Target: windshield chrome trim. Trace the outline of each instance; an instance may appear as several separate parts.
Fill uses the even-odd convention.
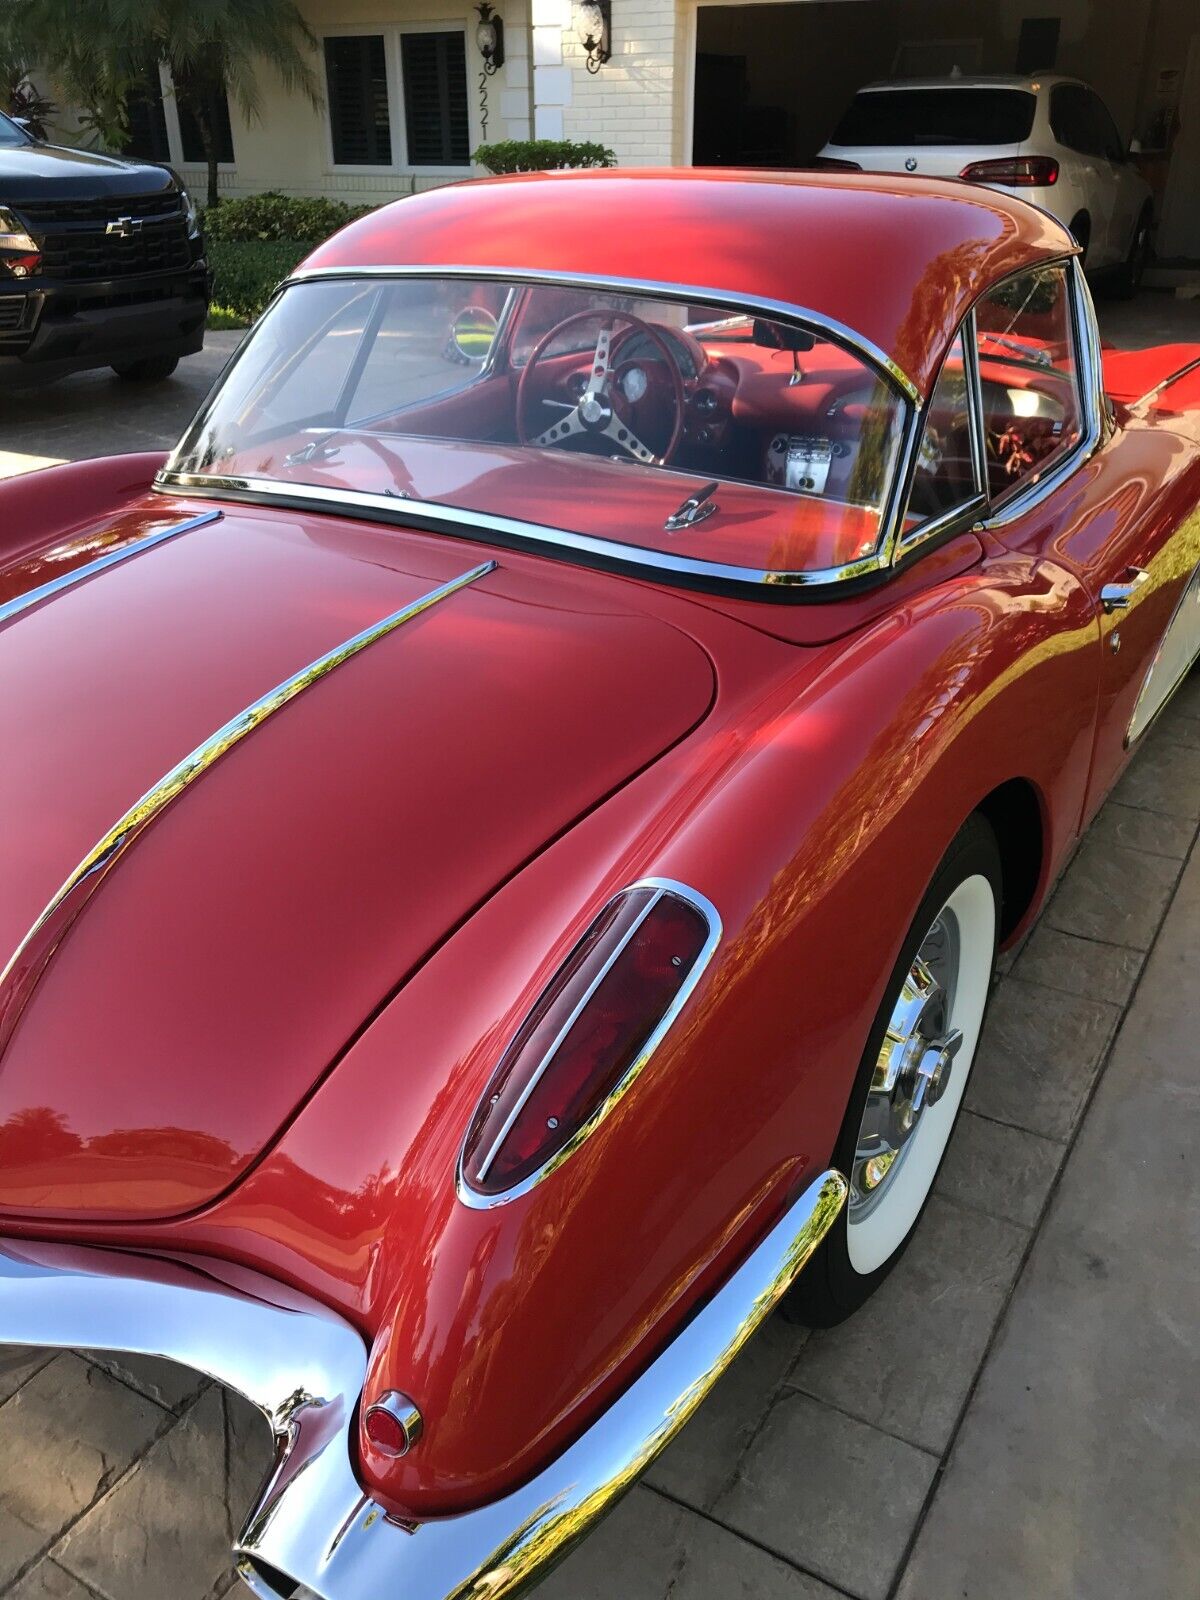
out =
[[[497,541],[532,554],[544,553],[547,546],[573,552],[593,564],[604,563],[655,582],[674,577],[721,591],[731,589],[760,598],[785,590],[814,590],[885,571],[891,563],[891,542],[883,544],[870,556],[841,567],[808,571],[766,570],[705,561],[512,518],[408,498],[265,479],[170,472],[165,468],[153,482],[155,491],[241,498],[251,503],[273,504],[290,508],[309,506],[334,514],[374,513],[385,521],[488,543]]]
[[[162,811],[240,741],[296,697],[353,656],[473,582],[498,568],[492,559],[474,567],[375,622],[311,662],[254,701],[183,758],[126,811],[77,866],[33,923],[0,975],[0,1053],[2,1057],[28,1001],[71,926],[116,862]]]
[[[63,592],[123,562],[184,533],[220,520],[222,512],[215,510],[195,516],[132,541],[128,544],[109,551],[87,563],[59,576],[0,605],[0,628],[17,616],[42,604]],[[89,535],[78,535],[83,540]]]
[[[539,271],[513,267],[486,267],[428,263],[424,264],[300,267],[279,286],[278,294],[294,283],[325,279],[444,277],[588,288],[661,298],[683,303],[695,301],[737,308],[747,308],[790,322],[802,322],[822,329],[833,339],[881,370],[916,407],[921,404],[922,392],[904,369],[875,343],[840,321],[805,306],[728,289],[667,283],[661,281],[579,273]]]

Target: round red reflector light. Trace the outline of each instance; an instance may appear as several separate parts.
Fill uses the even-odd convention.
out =
[[[363,1420],[364,1434],[369,1443],[382,1454],[395,1458],[404,1456],[414,1445],[421,1432],[421,1418],[417,1407],[406,1396],[391,1390],[366,1410]]]

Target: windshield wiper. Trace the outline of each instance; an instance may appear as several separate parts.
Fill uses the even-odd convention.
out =
[[[667,517],[664,523],[664,529],[671,532],[694,526],[719,511],[719,505],[710,498],[719,487],[719,481],[713,480],[686,499],[676,511]]]

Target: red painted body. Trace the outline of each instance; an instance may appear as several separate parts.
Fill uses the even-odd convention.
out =
[[[1131,403],[1191,359],[1172,351],[1167,363],[1114,361],[1115,422],[1096,452],[1027,518],[935,546],[881,586],[800,606],[710,597],[451,536],[226,501],[223,520],[142,555],[0,628],[0,737],[10,754],[0,773],[0,947],[13,948],[51,894],[123,809],[199,740],[273,684],[374,619],[491,556],[499,569],[338,670],[253,734],[166,810],[103,883],[49,966],[0,1065],[0,1203],[6,1232],[204,1255],[264,1271],[336,1306],[373,1342],[369,1393],[394,1386],[417,1399],[425,1422],[421,1446],[399,1462],[363,1451],[364,1482],[393,1511],[424,1516],[483,1502],[537,1470],[646,1361],[829,1156],[885,980],[936,865],[966,816],[1007,784],[1033,796],[1041,821],[1035,887],[1006,905],[1008,936],[1032,915],[1079,831],[1121,769],[1131,704],[1182,585],[1200,558],[1200,425],[1187,377],[1141,409]],[[321,248],[325,264],[403,260],[611,274],[687,282],[800,303],[857,327],[927,386],[961,313],[995,276],[1069,248],[1049,218],[985,191],[873,178],[770,180],[636,175],[467,186],[400,203]],[[611,894],[650,874],[694,885],[720,909],[725,935],[697,990],[633,1091],[561,1170],[521,1199],[489,1212],[465,1208],[454,1189],[461,1140],[500,1055],[557,965]],[[0,487],[0,604],[117,541],[217,503],[149,492],[157,457],[55,469]],[[1131,564],[1153,575],[1113,656],[1097,593]],[[555,482],[547,481],[537,520],[553,520]]]

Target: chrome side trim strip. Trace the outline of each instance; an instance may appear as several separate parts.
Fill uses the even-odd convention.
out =
[[[0,628],[18,615],[40,605],[66,590],[88,580],[106,570],[184,533],[218,520],[223,516],[219,509],[203,513],[143,537],[115,550],[110,551],[75,569],[43,584],[0,605]]]
[[[559,1169],[613,1111],[640,1076],[699,983],[723,935],[722,918],[711,901],[691,887],[668,878],[648,877],[626,886],[607,902],[638,890],[656,891],[606,962],[569,1016],[497,1137],[480,1174],[484,1177],[510,1128],[577,1019],[616,960],[664,894],[684,900],[700,913],[708,927],[707,937],[683,984],[623,1077],[569,1139],[540,1168],[510,1188],[495,1194],[485,1194],[470,1186],[464,1172],[466,1135],[460,1152],[456,1176],[458,1198],[470,1209],[487,1210],[509,1203],[525,1195]]]
[[[441,504],[387,495],[256,478],[175,473],[163,469],[153,485],[160,492],[184,491],[190,495],[233,497],[275,505],[310,505],[332,514],[376,513],[389,523],[425,528],[486,543],[491,535],[511,546],[537,555],[550,546],[572,551],[581,557],[618,566],[655,582],[675,577],[695,580],[717,587],[732,587],[761,599],[783,589],[814,589],[881,572],[890,565],[890,547],[883,546],[869,557],[843,567],[810,571],[781,571],[750,568],[691,558],[530,522]]]
[[[357,633],[264,694],[189,753],[131,807],[77,866],[39,916],[0,975],[0,1057],[6,1049],[22,1012],[41,976],[77,916],[118,859],[161,812],[210,767],[264,721],[341,664],[459,590],[494,570],[498,563],[487,560]]]
[[[732,309],[749,308],[789,322],[801,321],[815,326],[883,371],[910,400],[919,405],[922,394],[907,372],[876,344],[839,320],[798,304],[757,296],[728,288],[692,286],[647,279],[639,279],[570,272],[546,272],[517,267],[484,267],[428,263],[416,265],[378,265],[298,268],[279,288],[284,289],[294,283],[324,279],[397,278],[460,278],[586,288],[657,297],[683,303],[704,302]]]
[[[567,1450],[522,1488],[473,1511],[422,1523],[397,1524],[364,1495],[354,1473],[354,1414],[366,1372],[366,1348],[355,1331],[335,1315],[282,1290],[255,1298],[179,1263],[114,1252],[0,1242],[0,1343],[142,1352],[182,1361],[246,1395],[269,1419],[279,1446],[278,1461],[236,1544],[244,1579],[258,1596],[314,1600],[374,1600],[393,1593],[409,1600],[509,1600],[546,1574],[636,1480],[686,1423],[793,1282],[840,1213],[848,1191],[845,1177],[831,1169],[816,1178],[719,1289],[640,1375]]]

